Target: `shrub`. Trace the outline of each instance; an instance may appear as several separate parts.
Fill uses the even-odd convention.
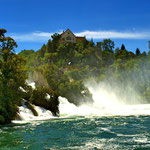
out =
[[[51,111],[53,115],[57,116],[59,115],[59,111],[58,106],[59,105],[58,96],[51,96],[50,99],[47,99],[46,96],[47,93],[50,93],[49,89],[45,87],[36,87],[38,88],[34,90],[30,99],[31,102],[35,105],[40,106],[46,109]]]

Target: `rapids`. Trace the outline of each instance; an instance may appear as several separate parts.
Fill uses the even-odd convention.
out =
[[[150,104],[141,104],[140,102],[130,105],[123,99],[118,98],[114,92],[103,89],[99,89],[89,88],[89,89],[93,96],[94,101],[93,104],[83,104],[78,107],[71,103],[69,103],[67,99],[59,96],[60,105],[59,103],[60,117],[53,117],[50,111],[46,110],[43,108],[33,105],[34,109],[38,112],[39,116],[35,117],[29,109],[23,104],[19,109],[19,113],[23,121],[13,121],[13,124],[2,126],[0,128],[0,150],[6,150],[33,149],[39,150],[43,149],[48,150],[57,150],[55,149],[70,150],[74,149],[76,150],[80,149],[87,150],[112,149],[116,150],[125,149],[123,150],[132,149],[136,150],[141,149],[150,149],[150,130],[149,126],[150,122]]]

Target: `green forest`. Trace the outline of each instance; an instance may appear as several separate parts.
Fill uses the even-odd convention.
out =
[[[59,41],[61,35],[57,33],[53,34],[46,44],[44,44],[38,51],[30,50],[23,50],[18,54],[15,53],[15,48],[17,47],[17,43],[10,37],[5,37],[6,29],[0,29],[0,124],[10,123],[14,119],[15,119],[18,113],[18,106],[20,106],[23,99],[27,100],[26,104],[36,116],[37,113],[30,104],[34,104],[38,106],[41,106],[51,111],[55,116],[59,116],[59,101],[58,97],[61,96],[67,98],[69,102],[79,105],[82,103],[93,103],[92,95],[84,83],[88,81],[94,80],[98,83],[106,82],[106,83],[111,85],[118,94],[128,92],[136,91],[138,94],[138,99],[142,99],[144,103],[150,103],[150,55],[150,51],[146,53],[145,51],[142,52],[137,48],[134,53],[129,50],[127,50],[124,44],[119,48],[114,49],[115,43],[110,39],[105,39],[101,42],[95,44],[93,41],[83,40],[78,40],[77,43],[69,43],[61,44]],[[27,83],[27,79],[35,82],[36,88],[32,89]],[[46,97],[47,92],[51,98],[47,101]]]

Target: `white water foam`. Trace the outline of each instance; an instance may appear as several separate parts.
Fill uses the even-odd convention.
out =
[[[110,92],[102,88],[98,88],[94,89],[90,87],[89,89],[93,96],[93,100],[94,100],[93,104],[82,104],[82,105],[78,107],[71,103],[69,103],[67,99],[60,97],[59,96],[60,103],[59,108],[60,112],[60,116],[72,116],[76,115],[83,116],[124,116],[137,115],[135,116],[144,115],[150,115],[150,104],[136,104],[132,105],[126,104],[125,105],[124,100],[120,100],[113,92]]]
[[[52,111],[47,110],[42,107],[36,106],[31,104],[36,111],[37,111],[38,115],[39,116],[34,116],[31,110],[27,108],[26,104],[25,106],[25,101],[27,100],[23,100],[22,104],[23,105],[19,107],[19,111],[18,115],[20,116],[21,120],[13,120],[14,123],[20,123],[32,121],[37,120],[45,120],[53,118],[57,118],[53,116],[51,112]],[[33,82],[27,81],[28,85],[30,85],[34,90],[35,88],[35,82]],[[50,95],[47,94],[46,97],[48,99],[50,99]],[[22,89],[25,93],[26,91],[22,88],[21,86],[21,91]]]
[[[94,88],[93,87],[89,87],[90,92],[92,93],[93,99],[94,100],[93,104],[82,104],[82,105],[77,107],[77,106],[67,101],[69,100],[65,99],[67,98],[59,97],[60,104],[59,105],[60,117],[79,116],[124,116],[137,115],[135,116],[142,115],[150,115],[150,104],[140,104],[131,105],[125,104],[124,100],[119,99],[117,95],[112,91],[106,90],[106,89],[102,87],[98,87]],[[54,118],[54,117],[50,111],[38,106],[33,105],[33,106],[38,113],[39,116],[34,116],[33,114],[23,103],[21,107],[19,107],[19,114],[23,121],[40,120],[42,120]],[[35,88],[34,85],[34,83],[31,83],[32,87]]]
[[[45,109],[42,107],[37,106],[33,105],[32,105],[37,112],[38,114],[38,116],[34,116],[31,110],[27,108],[27,106],[23,103],[25,102],[22,102],[22,106],[19,107],[19,115],[21,119],[22,120],[16,120],[12,121],[15,123],[19,123],[31,121],[36,120],[45,120],[49,119],[54,118],[54,117],[50,111]]]
[[[34,90],[35,88],[35,82],[28,83],[30,82],[28,81],[27,80],[28,85],[30,85]]]

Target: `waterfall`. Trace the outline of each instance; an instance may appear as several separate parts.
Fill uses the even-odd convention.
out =
[[[30,121],[35,120],[45,120],[49,119],[54,118],[54,117],[51,112],[52,111],[47,110],[42,107],[36,106],[31,104],[36,111],[37,111],[38,115],[39,116],[34,116],[31,110],[28,108],[27,107],[25,104],[25,100],[23,100],[22,104],[23,105],[19,107],[19,112],[18,114],[21,119],[22,120],[14,120],[13,122],[17,123],[18,122]]]
[[[66,98],[60,97],[59,96],[59,100],[60,104],[59,103],[60,118],[68,117],[73,116],[121,116],[140,115],[150,115],[150,104],[143,104],[137,103],[130,105],[126,103],[124,102],[126,102],[113,92],[113,90],[111,91],[108,90],[103,87],[88,87],[90,91],[92,94],[94,102],[89,104],[88,103],[77,106],[72,103],[69,102]],[[49,119],[54,118],[54,117],[50,111],[38,106],[32,105],[35,110],[37,111],[38,115],[39,116],[34,116],[31,110],[27,108],[26,104],[25,106],[25,101],[23,101],[22,104],[23,105],[19,107],[19,116],[21,117],[22,121],[41,120]],[[34,87],[34,83],[30,84]],[[49,95],[46,96],[49,98]],[[17,122],[16,120],[13,122]]]
[[[130,105],[123,102],[125,101],[120,99],[112,92],[110,92],[104,89],[92,89],[91,87],[90,92],[92,93],[94,102],[92,103],[94,104],[83,104],[79,106],[78,107],[71,103],[70,104],[66,98],[59,97],[60,105],[59,103],[60,116],[62,117],[67,116],[65,117],[72,116],[121,116],[140,115],[150,115],[150,104],[142,104],[138,103],[133,105]]]

